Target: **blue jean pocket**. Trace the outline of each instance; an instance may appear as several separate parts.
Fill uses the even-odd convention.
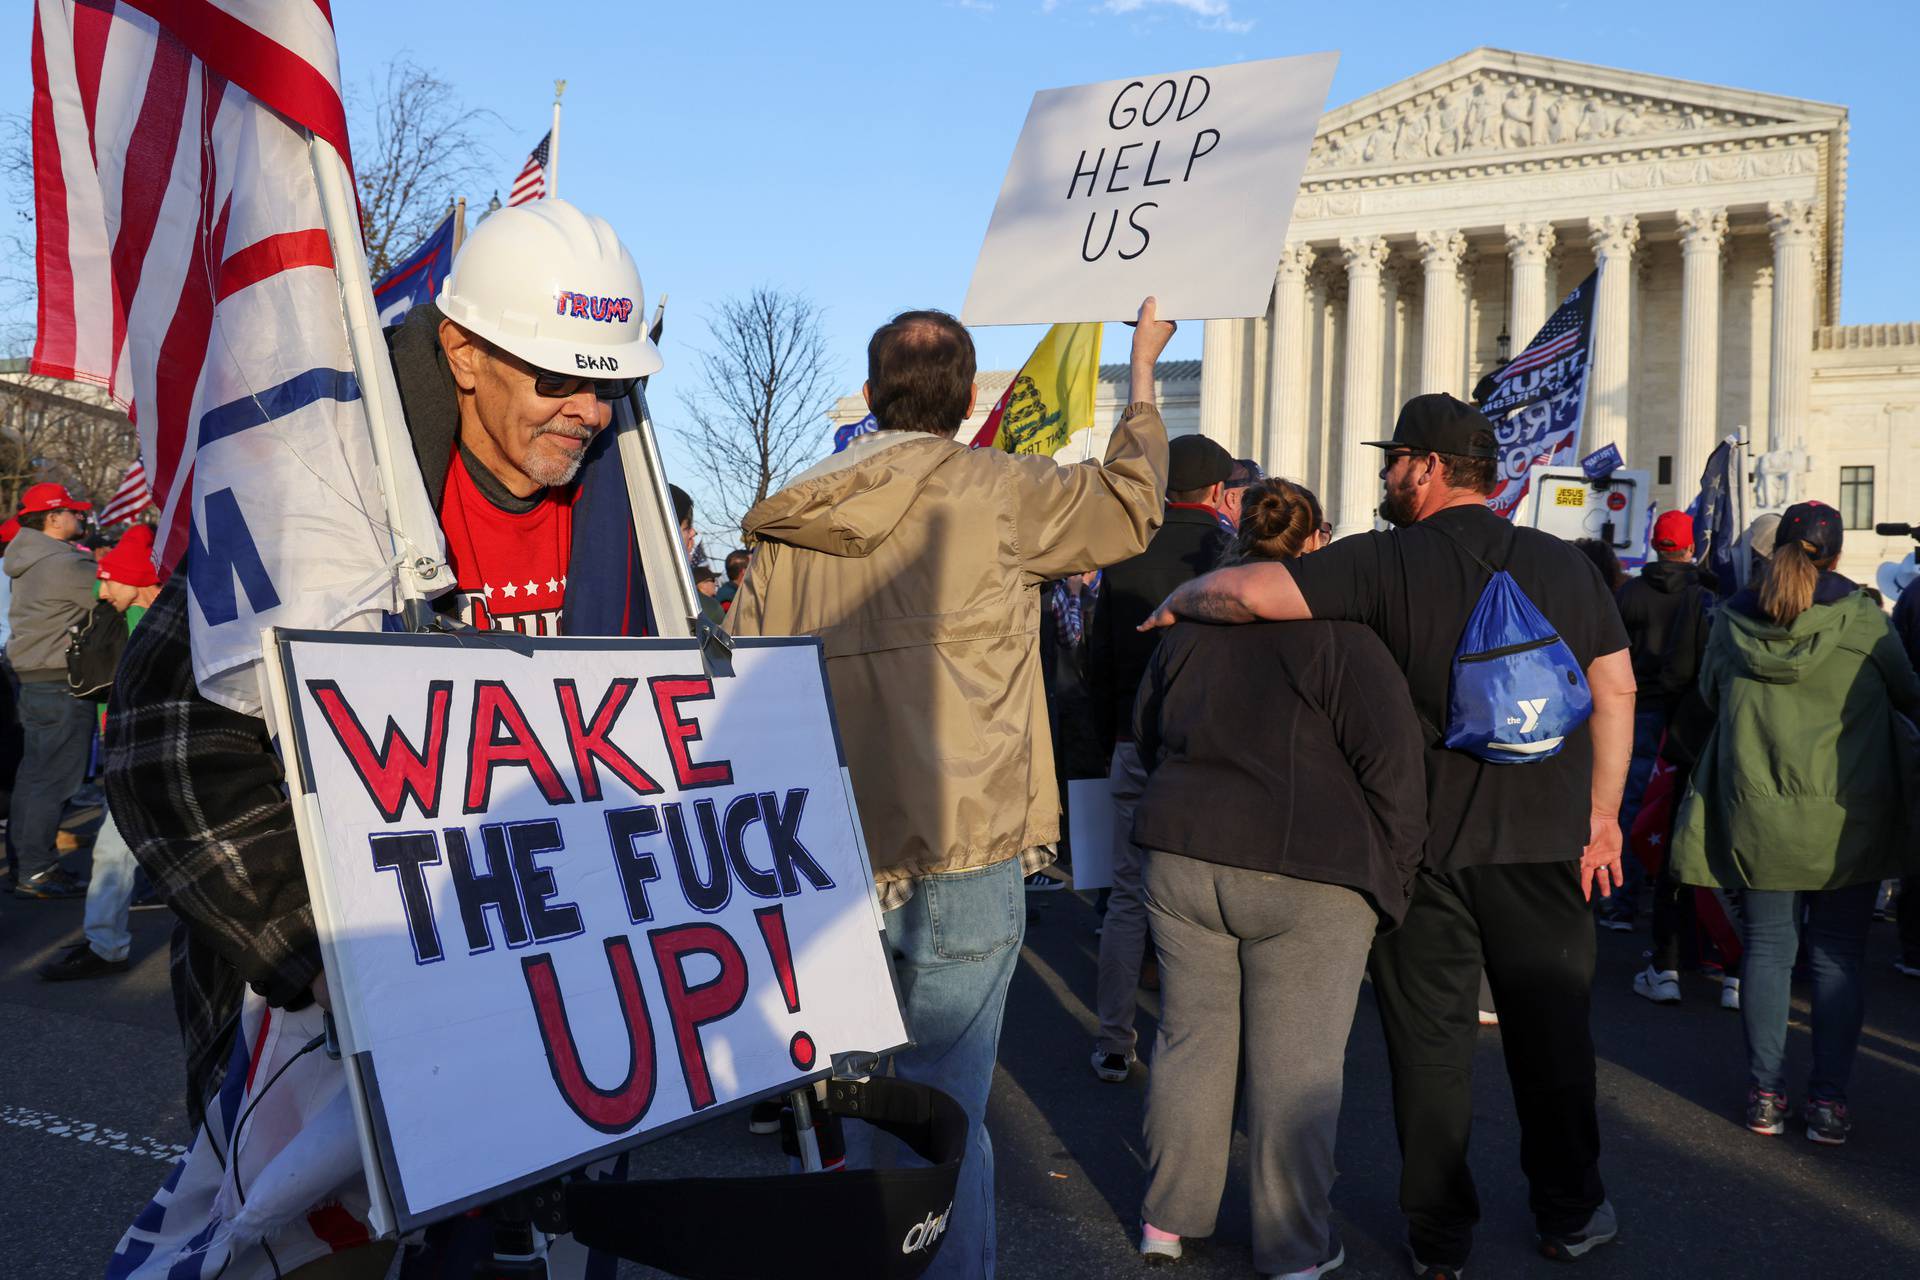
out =
[[[920,882],[915,892],[925,895],[930,938],[935,955],[946,960],[984,960],[1015,944],[1021,935],[1025,907],[1018,861],[1014,860],[974,871],[930,876]]]

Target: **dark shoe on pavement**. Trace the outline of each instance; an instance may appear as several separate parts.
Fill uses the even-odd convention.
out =
[[[1808,1100],[1804,1110],[1808,1140],[1824,1145],[1844,1145],[1852,1128],[1846,1103],[1841,1100]]]
[[[1594,1249],[1616,1239],[1618,1227],[1616,1214],[1609,1201],[1603,1200],[1585,1225],[1575,1232],[1564,1234],[1540,1233],[1539,1248],[1544,1257],[1558,1261],[1574,1261]]]
[[[38,973],[43,980],[58,981],[92,978],[127,972],[130,962],[126,959],[114,961],[101,958],[86,941],[68,947],[61,955],[39,968]]]
[[[778,1100],[770,1100],[755,1103],[750,1110],[748,1125],[749,1133],[757,1135],[768,1135],[780,1133],[783,1104]]]
[[[1410,1242],[1407,1246],[1407,1254],[1411,1267],[1411,1274],[1421,1280],[1463,1280],[1465,1273],[1464,1264],[1456,1265],[1422,1262]]]
[[[1778,1136],[1784,1133],[1787,1118],[1790,1114],[1790,1107],[1786,1095],[1763,1090],[1753,1087],[1749,1092],[1746,1116],[1746,1126],[1752,1132],[1765,1136]]]
[[[1043,870],[1035,872],[1025,877],[1024,885],[1027,892],[1050,892],[1063,890],[1068,887],[1065,879],[1057,878]]]
[[[16,897],[43,900],[67,899],[85,896],[88,881],[58,866],[53,866],[17,884],[13,891]]]
[[[1130,1078],[1132,1066],[1138,1061],[1136,1053],[1130,1049],[1126,1054],[1112,1053],[1102,1054],[1097,1048],[1091,1056],[1092,1069],[1098,1078],[1108,1083],[1124,1083]]]

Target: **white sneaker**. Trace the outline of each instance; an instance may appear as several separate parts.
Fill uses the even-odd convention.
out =
[[[1634,992],[1644,998],[1657,1004],[1677,1004],[1682,1000],[1677,970],[1656,970],[1650,964],[1646,969],[1636,975],[1633,984]]]
[[[1124,1055],[1116,1053],[1103,1053],[1097,1048],[1091,1056],[1092,1069],[1098,1078],[1108,1083],[1124,1083],[1129,1079],[1133,1065],[1138,1061],[1137,1054],[1131,1049]]]
[[[1345,1255],[1343,1245],[1333,1258],[1309,1268],[1278,1274],[1272,1280],[1313,1280],[1331,1273],[1344,1265]]]
[[[1164,1239],[1156,1239],[1149,1236],[1142,1223],[1139,1253],[1152,1266],[1164,1261],[1177,1261],[1184,1255],[1180,1238],[1176,1236]]]
[[[1740,978],[1728,977],[1723,980],[1720,1002],[1721,1008],[1738,1012],[1741,1008],[1740,983]]]

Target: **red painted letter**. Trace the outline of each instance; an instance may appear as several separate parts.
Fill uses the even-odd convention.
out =
[[[714,696],[711,680],[704,676],[656,677],[649,680],[657,714],[679,787],[683,790],[711,786],[729,785],[734,780],[730,761],[723,760],[696,764],[690,759],[689,744],[702,739],[698,722],[681,716],[679,705],[681,701],[710,699]]]
[[[422,734],[424,749],[417,752],[392,717],[387,718],[383,740],[377,751],[361,723],[334,680],[310,680],[307,685],[324,718],[385,821],[398,820],[409,796],[428,820],[437,817],[438,797],[452,692],[452,681],[434,681],[429,684],[426,722]]]
[[[613,680],[593,715],[591,724],[583,726],[580,700],[574,679],[556,679],[555,687],[579,783],[581,799],[586,802],[598,801],[602,795],[595,761],[603,763],[639,797],[657,793],[663,790],[627,754],[607,739],[637,683],[632,677]]]
[[[747,966],[739,947],[723,929],[710,923],[693,923],[651,931],[648,937],[656,961],[690,1101],[695,1111],[714,1104],[715,1098],[699,1035],[699,1027],[728,1016],[742,1005],[747,987]],[[715,979],[689,987],[684,969],[684,956],[701,952],[716,958],[721,969]]]
[[[527,768],[547,804],[570,803],[572,799],[556,769],[504,682],[484,680],[476,682],[464,811],[470,814],[485,812],[488,808],[493,770],[503,765]]]
[[[604,944],[622,1015],[628,1030],[631,1053],[625,1078],[611,1090],[598,1088],[586,1075],[571,1030],[550,954],[543,953],[522,959],[523,970],[552,1076],[566,1102],[585,1123],[607,1133],[622,1133],[635,1126],[651,1106],[656,1082],[654,1040],[644,994],[628,939],[618,935],[606,939]]]

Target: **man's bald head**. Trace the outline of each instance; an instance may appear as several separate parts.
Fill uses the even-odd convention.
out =
[[[914,430],[950,436],[972,411],[976,358],[970,335],[955,317],[939,310],[919,310],[900,313],[876,331],[869,342],[866,398],[878,425],[881,429]]]

